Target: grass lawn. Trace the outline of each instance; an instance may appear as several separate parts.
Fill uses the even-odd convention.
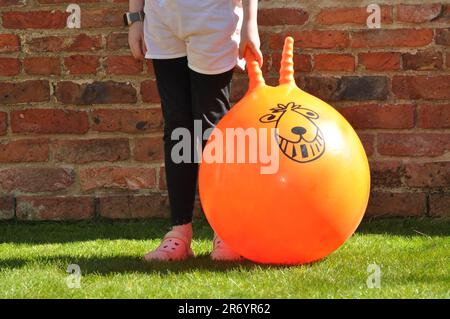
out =
[[[353,237],[341,248],[322,261],[309,265],[289,267],[258,265],[250,262],[236,263],[214,263],[207,258],[211,247],[212,231],[204,220],[196,220],[194,250],[198,256],[186,262],[174,263],[144,263],[140,258],[146,251],[158,245],[159,239],[169,227],[167,220],[113,222],[107,221],[72,223],[54,223],[50,222],[28,223],[0,222],[0,298],[450,298],[450,219],[381,219],[363,223]],[[79,264],[82,274],[80,288],[68,289],[66,282],[68,264]],[[381,288],[367,289],[368,265],[373,263],[381,266]]]

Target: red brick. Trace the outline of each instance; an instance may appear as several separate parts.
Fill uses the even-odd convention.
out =
[[[166,175],[165,171],[165,167],[163,166],[161,166],[159,170],[159,174],[158,189],[163,191],[167,190]]]
[[[48,36],[44,37],[32,38],[31,40],[27,41],[27,46],[31,52],[59,52],[64,51],[65,41],[63,37],[59,36]]]
[[[401,193],[379,192],[372,192],[369,200],[369,204],[366,212],[365,217],[384,216],[399,216],[403,217],[416,216],[424,216],[426,209],[426,195],[423,193]]]
[[[439,22],[443,22],[446,23],[450,22],[450,4],[443,4],[443,7],[441,12],[438,18],[433,21]]]
[[[39,167],[18,167],[16,168],[8,168],[0,170],[0,190],[8,191],[41,192],[50,192],[67,189],[75,182],[75,175],[73,169],[63,168]]]
[[[450,134],[426,133],[378,133],[378,152],[383,155],[399,156],[420,157],[422,156],[431,157],[443,155],[446,151],[450,150]]]
[[[17,163],[32,162],[43,162],[48,160],[49,154],[48,139],[21,139],[19,140],[8,140],[0,141],[0,163],[17,162]]]
[[[437,70],[442,69],[443,65],[443,57],[440,52],[430,51],[421,51],[416,53],[405,53],[402,55],[403,63],[403,69],[408,70],[416,70],[420,71],[433,70]]]
[[[295,71],[304,72],[310,72],[312,69],[311,57],[310,55],[302,54],[295,54],[293,58],[294,65]],[[270,69],[276,74],[278,74],[280,69],[281,57],[281,53],[277,52],[278,53],[272,53],[271,57],[270,58],[271,65],[270,66],[267,62],[269,69]],[[263,67],[264,69],[264,64]],[[269,71],[268,69],[267,72]]]
[[[368,12],[366,7],[362,7],[360,8],[326,8],[321,10],[315,19],[316,23],[324,25],[344,24],[348,24],[367,25],[367,19],[372,13]],[[392,6],[381,6],[381,24],[392,24]]]
[[[76,163],[80,164],[93,162],[104,161],[113,162],[125,160],[130,158],[129,142],[127,138],[101,138],[96,139],[70,140],[57,140],[52,143],[52,150],[54,159],[59,162]]]
[[[101,28],[122,27],[123,25],[123,15],[124,9],[120,8],[116,9],[105,8],[101,9],[87,9],[83,10],[81,24],[81,28]]]
[[[84,34],[80,34],[72,37],[52,36],[40,37],[31,39],[27,44],[30,51],[37,52],[62,52],[66,51],[81,52],[86,52],[97,51],[101,49],[101,36],[91,36]]]
[[[405,173],[405,168],[400,162],[396,161],[370,161],[371,177],[371,181],[372,187],[385,187],[390,188],[403,186],[402,178],[404,177]]]
[[[9,34],[0,34],[0,53],[14,52],[18,52],[20,49],[20,40],[18,36],[17,35]]]
[[[61,71],[60,61],[58,57],[29,57],[24,59],[23,63],[24,65],[24,70],[27,74],[34,75],[60,75]]]
[[[0,57],[0,76],[12,76],[17,75],[20,73],[20,69],[21,67],[19,59],[15,58]]]
[[[422,128],[450,128],[450,104],[445,104],[441,105],[419,105],[418,119],[419,125]]]
[[[61,133],[66,133],[79,134],[86,133],[89,127],[87,114],[86,111],[54,109],[28,109],[24,110],[14,110],[11,114],[11,123],[12,131],[16,133],[31,133],[38,134]]]
[[[19,196],[17,199],[17,218],[20,220],[55,220],[59,221],[64,220],[82,220],[94,218],[95,213],[94,198],[82,196]]]
[[[70,3],[73,1],[71,0],[36,0],[40,3],[45,4],[53,4],[66,3]],[[100,2],[104,2],[104,0],[77,0],[77,3],[87,3]]]
[[[326,49],[340,49],[348,47],[349,43],[349,36],[346,31],[324,30],[307,30],[303,31],[294,32],[286,33],[274,33],[270,36],[269,41],[269,48],[277,50],[282,49],[285,37],[289,35],[294,38],[296,48],[303,48]]]
[[[430,162],[428,163],[411,163],[406,165],[406,184],[411,187],[450,187],[450,162]]]
[[[314,56],[314,69],[322,71],[354,71],[355,67],[355,59],[352,55],[348,54],[318,54]]]
[[[429,197],[430,205],[430,215],[434,217],[450,217],[450,194],[446,193],[439,193],[435,194],[430,194],[430,199]]]
[[[149,162],[156,161],[160,161],[164,159],[164,153],[163,142],[162,137],[147,137],[145,138],[139,138],[135,139],[134,156],[135,160],[140,161]]]
[[[66,46],[64,47],[65,51],[74,51],[78,52],[95,51],[100,50],[102,46],[101,41],[102,43],[102,39],[101,36],[90,36],[86,34],[81,34],[69,39],[67,42]]]
[[[11,12],[4,12],[2,17],[3,19],[3,27],[13,29],[62,29],[66,27],[66,20],[70,13],[62,11],[57,10],[51,11],[45,11],[41,10],[39,11]]]
[[[299,44],[300,48],[335,49],[339,49],[348,47],[349,43],[349,36],[347,32],[343,31],[324,31],[315,30],[311,31],[304,31],[300,32],[299,40]]]
[[[265,82],[267,85],[274,86],[278,86],[279,84],[279,77],[269,76],[267,77],[265,77]],[[294,79],[296,83],[301,83],[301,74],[294,74]]]
[[[94,189],[127,189],[131,190],[148,189],[154,188],[156,184],[156,180],[155,178],[156,174],[154,168],[121,167],[115,167],[107,166],[109,167],[90,168],[80,169],[80,183],[82,190],[87,191]]]
[[[120,75],[134,75],[142,73],[143,69],[143,62],[135,59],[131,56],[109,56],[106,60],[106,70],[107,74]]]
[[[147,66],[147,74],[152,75],[154,75],[154,69],[153,64],[151,59],[145,59],[145,63]]]
[[[83,55],[75,55],[64,58],[64,63],[67,70],[69,74],[73,75],[88,74],[96,74],[97,70],[100,66],[99,56]]]
[[[264,26],[287,25],[303,25],[307,22],[309,18],[309,14],[304,10],[300,8],[269,8],[265,9],[260,9],[258,12],[258,24]]]
[[[369,134],[358,132],[357,132],[360,139],[362,143],[365,150],[367,156],[369,157],[373,155],[374,151],[374,141],[375,139],[373,134]]]
[[[107,48],[107,49],[112,50],[127,49],[129,48],[128,39],[128,33],[116,32],[108,34],[106,42]]]
[[[396,70],[400,69],[400,64],[401,54],[396,52],[371,52],[367,53],[363,53],[359,54],[359,63],[364,66],[366,70],[381,71]]]
[[[379,101],[387,99],[389,93],[388,80],[386,76],[343,76],[339,77],[317,76],[306,76],[304,79],[304,88],[307,92],[327,101],[336,101],[349,100],[354,101],[379,100]]]
[[[155,131],[161,131],[163,124],[161,109],[154,109],[97,109],[92,112],[93,122],[92,129],[96,131],[105,132],[143,133]]]
[[[447,46],[450,46],[450,28],[446,29],[437,29],[436,32],[435,40],[436,44]]]
[[[129,195],[109,196],[99,197],[99,208],[101,216],[112,219],[131,219],[154,218],[166,218],[170,216],[169,212],[168,197],[160,194],[150,194],[146,195]]]
[[[141,84],[140,90],[142,97],[142,101],[148,103],[160,103],[160,98],[156,82],[155,80],[148,80],[141,82]]]
[[[436,3],[434,4],[429,4],[411,5],[403,4],[397,5],[397,20],[401,22],[414,23],[418,23],[429,22],[439,17],[443,8],[441,4]]]
[[[49,101],[50,95],[50,91],[49,82],[44,80],[26,80],[28,81],[16,82],[0,82],[0,104],[12,104],[19,103],[40,102],[44,102]]]
[[[363,105],[357,105],[338,109],[341,114],[348,120],[353,127],[358,129],[377,128],[410,128],[414,127],[414,113],[415,109],[414,105],[390,105],[368,104]]]
[[[394,76],[392,82],[392,91],[398,98],[405,99],[450,99],[450,75],[443,75],[439,76]]]
[[[90,83],[79,84],[71,81],[60,81],[57,85],[55,94],[59,102],[66,104],[88,105],[93,104],[104,104],[127,103],[136,103],[137,100],[136,95],[136,90],[130,83],[110,81],[101,82],[97,81]]]
[[[336,94],[340,85],[340,79],[336,77],[314,76],[308,76],[304,78],[304,84],[302,87],[306,92],[316,96],[317,97],[326,101],[340,100]]]
[[[6,220],[14,218],[14,198],[11,196],[0,196],[0,220]]]
[[[351,48],[360,48],[401,47],[419,47],[429,45],[433,38],[433,30],[429,29],[376,29],[378,30],[370,29],[371,30],[356,31],[352,33],[351,42]]]
[[[337,96],[340,100],[386,100],[389,95],[389,79],[385,76],[342,76],[340,80],[341,87],[339,88]]]
[[[7,131],[7,113],[5,112],[0,112],[0,135],[5,135]]]
[[[449,70],[450,68],[450,53],[447,53],[446,56],[446,66]]]
[[[21,6],[25,5],[25,0],[0,0],[0,7],[15,6]]]

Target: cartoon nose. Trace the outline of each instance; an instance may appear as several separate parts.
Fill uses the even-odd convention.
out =
[[[307,130],[304,127],[298,126],[294,127],[291,130],[292,133],[297,135],[301,135],[305,134]]]

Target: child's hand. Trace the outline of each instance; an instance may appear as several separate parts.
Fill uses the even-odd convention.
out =
[[[260,50],[260,40],[258,31],[258,27],[257,23],[252,21],[247,21],[249,22],[244,21],[242,26],[241,33],[241,38],[239,48],[239,58],[243,58],[245,53],[246,48],[250,49],[254,56],[260,67],[262,67],[263,62],[263,58],[262,54]]]
[[[143,60],[147,50],[144,40],[143,26],[143,22],[141,21],[137,21],[132,24],[129,28],[128,39],[128,41],[133,57],[138,60]]]

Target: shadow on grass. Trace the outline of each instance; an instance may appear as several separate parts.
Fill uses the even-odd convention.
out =
[[[107,240],[129,239],[134,240],[144,240],[159,239],[171,228],[168,219],[154,219],[150,220],[117,221],[105,220],[74,222],[0,222],[0,243],[46,244],[79,242],[102,239]],[[363,220],[356,233],[363,234],[384,234],[404,236],[450,236],[450,218],[379,218],[381,219]],[[213,232],[204,217],[194,220],[194,237],[199,240],[212,239]]]
[[[247,271],[253,269],[285,269],[293,266],[257,264],[249,261],[233,262],[220,262],[212,261],[209,256],[204,254],[188,260],[179,262],[146,262],[140,258],[131,256],[98,257],[96,256],[87,258],[85,257],[78,258],[73,256],[63,255],[39,258],[21,259],[16,258],[0,260],[0,269],[14,269],[42,264],[45,265],[53,264],[61,267],[61,271],[65,272],[69,264],[76,264],[80,266],[82,275],[90,275],[94,274],[103,275],[134,273],[140,273],[164,275],[186,273],[196,271],[224,272],[233,271]],[[304,265],[301,267],[308,267],[311,265]]]
[[[86,241],[102,239],[107,240],[117,240],[121,239],[142,240],[160,239],[170,228],[170,223],[168,219],[154,219],[150,220],[104,220],[73,222],[50,222],[46,221],[36,222],[25,222],[21,221],[7,222],[0,222],[0,243],[19,243],[40,244],[63,243]],[[213,239],[213,232],[204,218],[195,219],[193,226],[196,239]]]
[[[383,234],[405,236],[450,236],[450,218],[376,218],[374,219],[365,219],[359,226],[356,232],[360,234]]]

